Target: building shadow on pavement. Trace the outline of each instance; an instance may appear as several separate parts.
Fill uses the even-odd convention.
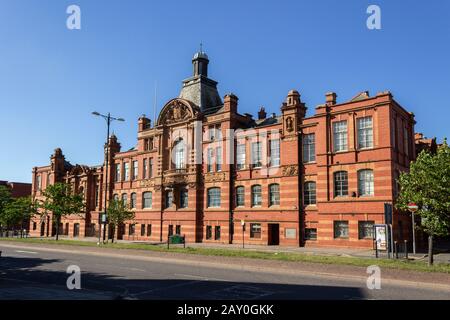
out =
[[[44,259],[33,257],[0,257],[0,300],[26,300],[30,299],[59,300],[105,300],[151,299],[198,300],[267,300],[291,300],[303,299],[307,300],[324,299],[338,300],[343,299],[365,299],[364,293],[358,288],[350,287],[283,284],[273,283],[235,282],[201,279],[143,279],[127,278],[106,274],[81,271],[81,290],[68,290],[66,283],[70,275],[63,270],[68,266],[67,261],[63,262],[57,259]]]

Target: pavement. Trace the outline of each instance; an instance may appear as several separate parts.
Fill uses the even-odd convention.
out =
[[[301,247],[279,246],[254,245],[244,244],[245,249],[248,250],[268,252],[274,252],[299,253],[315,255],[328,256],[356,257],[363,258],[376,258],[374,249],[349,248],[341,247]],[[236,244],[203,243],[188,243],[186,246],[197,248],[239,249],[242,249],[242,243]],[[434,261],[437,263],[450,263],[450,247],[445,250],[436,250],[434,256]],[[426,260],[428,255],[426,251],[421,251],[416,254],[408,253],[408,258],[416,260]],[[59,239],[94,242],[98,242],[98,238],[92,237],[76,238],[61,236]],[[118,243],[135,243],[153,245],[162,243],[159,242],[118,240],[114,241]],[[379,252],[381,257],[387,257],[387,252]]]
[[[367,287],[368,274],[366,268],[349,266],[312,264],[295,262],[223,257],[217,257],[149,251],[59,245],[27,244],[0,242],[0,248],[3,252],[0,262],[0,299],[65,299],[101,300],[106,299],[185,299],[214,300],[218,299],[249,300],[274,299],[358,299],[450,299],[450,274],[424,273],[400,270],[381,269],[381,288],[372,290]],[[81,271],[81,289],[68,290],[66,283],[69,276],[66,269],[71,265],[78,265]]]

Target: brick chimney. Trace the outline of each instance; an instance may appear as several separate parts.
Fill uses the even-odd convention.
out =
[[[142,115],[138,120],[138,132],[141,132],[145,130],[150,128],[151,126],[151,120],[144,115]]]
[[[233,113],[237,113],[237,111],[238,97],[232,93],[231,93],[224,96],[224,111],[228,111]]]
[[[267,115],[267,114],[264,107],[262,106],[259,111],[258,114],[258,119],[261,120],[266,119]]]
[[[329,92],[325,94],[326,98],[326,105],[335,105],[336,103],[337,94],[334,92]]]

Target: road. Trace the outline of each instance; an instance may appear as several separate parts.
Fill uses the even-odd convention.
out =
[[[247,263],[245,259],[222,259],[215,257],[154,253],[145,253],[137,251],[60,246],[21,245],[0,243],[2,254],[0,261],[0,299],[233,299],[246,300],[277,299],[450,299],[450,286],[417,283],[392,279],[382,280],[381,289],[368,290],[366,282],[368,275],[361,272],[353,275],[337,272],[319,273],[306,265],[303,269],[299,263],[294,271],[291,265],[265,268],[265,264],[270,262],[251,259]],[[69,290],[65,284],[69,276],[66,272],[69,265],[78,265],[81,271],[81,290]]]

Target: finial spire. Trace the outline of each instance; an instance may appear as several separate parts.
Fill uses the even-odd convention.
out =
[[[203,45],[201,41],[200,44],[200,53],[203,53]]]

